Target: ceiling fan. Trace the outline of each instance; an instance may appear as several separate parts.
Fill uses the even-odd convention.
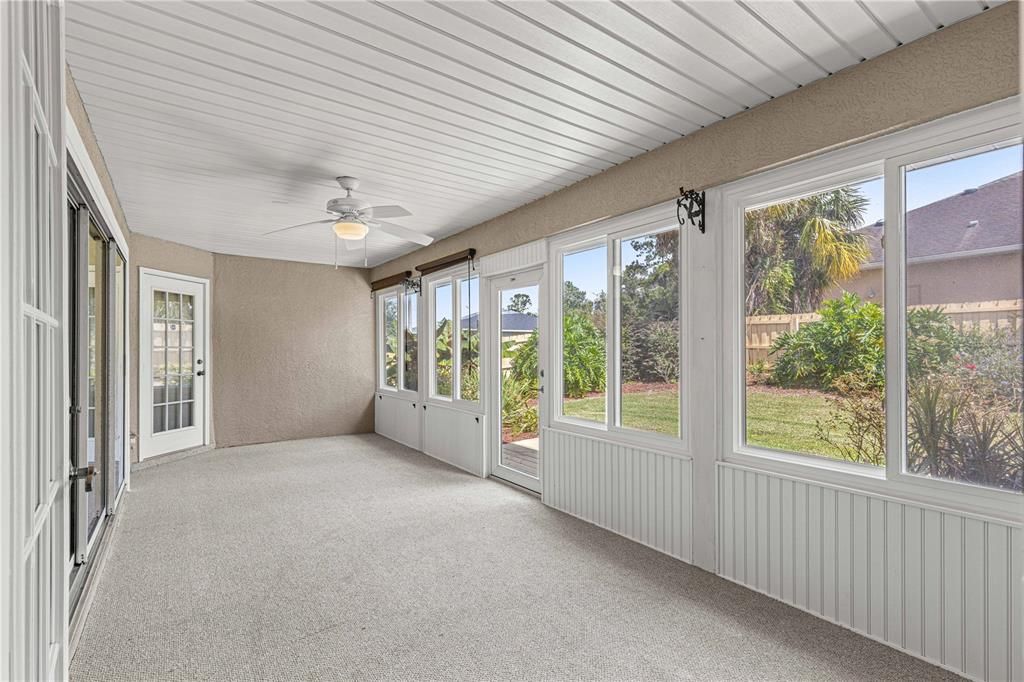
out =
[[[263,234],[266,236],[308,226],[333,223],[333,229],[338,238],[345,240],[347,246],[366,237],[370,229],[422,245],[427,245],[433,242],[432,237],[401,226],[379,220],[377,218],[396,218],[412,215],[409,211],[397,205],[373,206],[361,199],[353,197],[353,192],[359,188],[359,179],[349,176],[342,176],[335,179],[346,192],[346,196],[332,199],[327,202],[326,210],[332,217],[277,229]]]

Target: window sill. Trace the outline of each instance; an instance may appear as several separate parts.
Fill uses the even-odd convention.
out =
[[[771,453],[748,450],[738,450],[725,457],[722,463],[816,485],[822,485],[903,503],[907,503],[1018,527],[1022,526],[1021,518],[1024,511],[1024,496],[1010,492],[983,488],[951,481],[942,481],[903,474],[893,478],[887,478],[885,469],[838,461],[808,461],[816,458],[784,453]]]
[[[424,403],[424,407],[430,406],[442,408],[475,416],[481,416],[484,414],[481,406],[477,404],[464,401],[458,401],[450,399],[431,397]]]
[[[641,434],[611,429],[599,424],[590,424],[575,420],[557,419],[545,428],[552,431],[578,436],[619,446],[635,448],[680,459],[692,460],[693,458],[682,440],[664,437],[646,437]]]

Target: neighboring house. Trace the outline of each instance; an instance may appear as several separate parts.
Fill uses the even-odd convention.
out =
[[[1022,229],[1021,192],[1022,176],[1019,172],[915,209],[906,215],[908,268],[907,279],[907,305],[925,305],[1018,299],[1022,275]],[[881,236],[884,224],[880,221],[860,229],[868,238],[872,256],[856,278],[842,284],[840,288],[857,294],[866,300],[881,301],[883,292]]]
[[[537,327],[539,319],[534,314],[503,311],[501,317],[501,334],[502,342],[512,341],[519,342],[526,340]],[[462,329],[478,326],[477,314],[475,313],[462,319]]]

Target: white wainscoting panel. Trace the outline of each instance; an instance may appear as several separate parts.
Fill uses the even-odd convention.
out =
[[[422,452],[478,476],[485,476],[484,427],[484,416],[431,403],[427,403],[426,410],[421,409],[423,416],[423,443]]]
[[[692,461],[686,457],[655,452],[548,428],[543,431],[543,453],[541,461],[542,498],[545,504],[687,562],[692,562]]]
[[[727,463],[718,463],[718,573],[724,577],[977,680],[1024,680],[1022,653],[1021,582],[1024,533],[1020,526],[770,474]]]
[[[378,392],[375,401],[375,432],[390,439],[417,450],[421,448],[421,427],[423,418],[421,404],[417,401],[394,395]]]
[[[517,247],[481,257],[479,264],[479,270],[482,276],[489,276],[522,269],[543,264],[547,258],[547,240],[539,239]]]

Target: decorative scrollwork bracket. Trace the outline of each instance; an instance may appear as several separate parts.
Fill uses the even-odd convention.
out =
[[[696,226],[703,235],[706,231],[705,218],[705,191],[688,190],[680,186],[680,195],[677,199],[677,218],[681,227],[685,227],[688,221],[690,225]]]
[[[403,282],[404,290],[407,292],[414,292],[417,294],[421,294],[422,288],[422,280],[420,276],[415,278],[406,278]]]

